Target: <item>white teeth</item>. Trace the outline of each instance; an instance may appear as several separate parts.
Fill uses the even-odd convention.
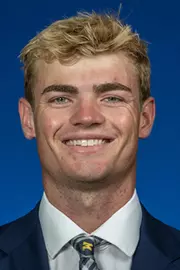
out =
[[[88,140],[85,139],[81,140],[72,140],[66,141],[66,144],[69,145],[77,146],[75,145],[84,146],[91,146],[98,145],[106,143],[106,140],[100,139],[101,140],[95,139],[90,139]]]
[[[88,141],[86,140],[82,140],[80,143],[81,146],[87,146],[88,145]]]

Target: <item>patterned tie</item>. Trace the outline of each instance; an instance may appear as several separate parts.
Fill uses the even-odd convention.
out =
[[[88,237],[82,233],[71,240],[70,243],[78,252],[80,256],[79,266],[79,270],[99,270],[99,269],[95,261],[94,254],[94,247],[100,245],[100,243],[106,242],[105,241],[97,237],[93,236]]]

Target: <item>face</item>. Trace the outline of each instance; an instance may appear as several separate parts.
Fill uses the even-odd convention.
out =
[[[111,181],[133,172],[135,169],[138,138],[144,138],[149,135],[154,119],[154,101],[151,97],[146,101],[141,109],[139,99],[139,88],[137,75],[132,63],[122,54],[117,55],[107,55],[97,56],[93,58],[83,58],[78,62],[72,65],[65,66],[56,61],[51,64],[47,64],[42,61],[37,62],[37,78],[35,86],[35,111],[32,112],[31,107],[25,99],[21,99],[19,103],[19,110],[23,129],[25,136],[29,139],[36,137],[37,141],[38,151],[43,171],[45,177],[60,183],[66,184],[71,182],[75,185],[78,183],[98,183]]]

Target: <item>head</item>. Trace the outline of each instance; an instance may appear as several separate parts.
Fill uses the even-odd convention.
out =
[[[102,183],[103,186],[119,179],[125,179],[127,175],[134,174],[135,170],[138,139],[147,137],[150,133],[153,124],[155,111],[154,99],[150,95],[150,67],[146,43],[140,39],[138,34],[132,32],[130,26],[124,24],[113,15],[100,15],[93,13],[91,14],[79,14],[72,18],[56,21],[31,40],[21,52],[21,59],[24,65],[25,93],[25,98],[21,98],[19,102],[19,110],[22,126],[25,136],[29,139],[36,138],[41,163],[44,177],[47,181],[61,185],[71,185],[75,187]]]

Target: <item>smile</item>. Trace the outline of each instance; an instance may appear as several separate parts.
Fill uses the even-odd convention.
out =
[[[65,141],[65,144],[71,146],[81,146],[83,147],[94,146],[103,144],[108,143],[111,141],[107,139],[79,139],[81,140],[77,139],[79,140],[71,140]]]
[[[62,141],[68,148],[71,151],[75,153],[90,155],[91,154],[101,153],[108,150],[111,144],[114,140],[114,138],[94,138],[88,137],[90,138],[78,138],[74,139],[72,138]]]

